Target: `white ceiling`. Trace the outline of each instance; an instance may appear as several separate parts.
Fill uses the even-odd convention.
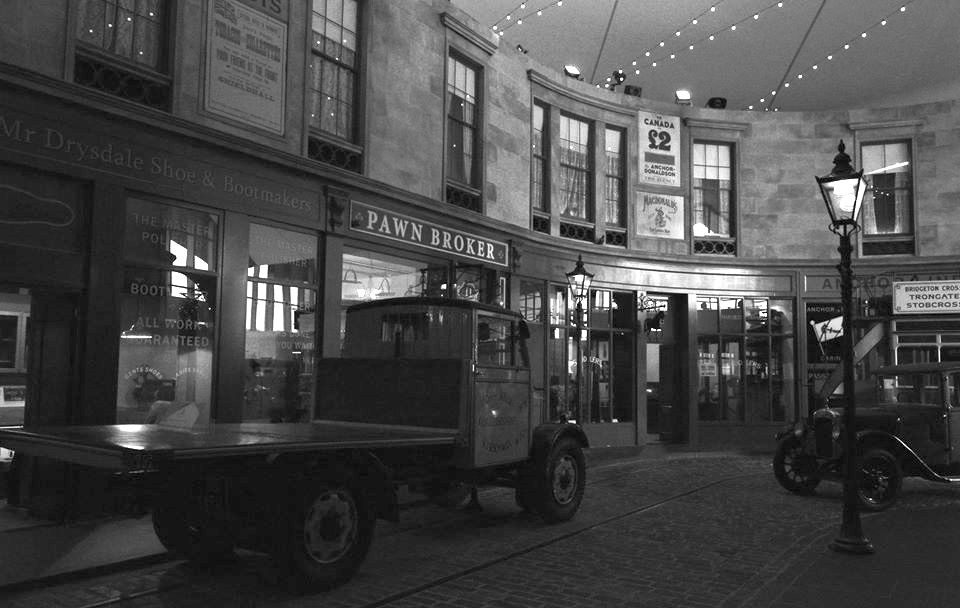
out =
[[[914,102],[960,98],[960,0],[622,0],[529,0],[522,9],[520,0],[450,0],[485,27],[501,31],[500,48],[513,53],[519,43],[527,52],[527,57],[544,66],[558,70],[570,62],[580,66],[585,82],[604,85],[615,69],[624,69],[626,82],[615,90],[618,95],[627,84],[641,87],[643,98],[673,103],[676,88],[690,89],[694,106],[704,106],[709,97],[726,97],[728,109],[777,109],[785,111],[824,110],[888,106]]]

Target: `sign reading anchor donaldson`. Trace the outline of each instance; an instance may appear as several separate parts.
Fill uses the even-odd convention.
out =
[[[393,240],[409,243],[428,249],[460,256],[479,262],[507,267],[509,263],[507,243],[490,239],[440,225],[437,223],[390,211],[356,201],[351,201],[350,210],[350,230],[366,233]]]
[[[639,162],[640,178],[644,183],[668,186],[680,186],[680,121],[679,117],[640,111],[638,117],[640,158]]]
[[[960,281],[927,281],[893,282],[893,314],[955,314],[960,313]]]

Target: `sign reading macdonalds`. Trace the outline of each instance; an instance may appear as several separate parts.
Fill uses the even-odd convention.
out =
[[[436,251],[458,255],[473,260],[505,267],[508,267],[508,244],[503,242],[481,237],[462,231],[445,227],[435,223],[410,216],[396,213],[356,201],[351,201],[350,212],[350,230],[367,233],[394,240],[405,242]]]

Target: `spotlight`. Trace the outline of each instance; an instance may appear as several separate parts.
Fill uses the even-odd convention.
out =
[[[622,84],[625,79],[625,72],[621,69],[617,69],[612,73],[612,77],[616,84],[617,85]]]
[[[624,94],[634,96],[640,97],[642,90],[640,86],[630,85],[626,85],[624,89]]]
[[[727,99],[723,97],[712,97],[707,100],[706,107],[714,109],[725,109],[727,104]]]
[[[528,52],[529,51],[520,44],[517,44],[516,49],[519,53],[523,54],[527,54]]]
[[[582,79],[581,71],[579,67],[572,64],[568,64],[564,66],[563,70],[566,76],[580,80]]]
[[[678,89],[675,93],[675,103],[681,105],[692,105],[692,97],[690,91],[685,89]]]

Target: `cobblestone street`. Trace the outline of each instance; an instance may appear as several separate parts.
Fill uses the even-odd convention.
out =
[[[586,496],[580,512],[571,522],[550,526],[516,508],[511,490],[491,489],[481,492],[482,512],[447,510],[427,504],[405,509],[398,524],[379,523],[371,554],[353,581],[328,593],[297,595],[276,584],[267,558],[242,552],[234,562],[200,572],[179,561],[7,593],[2,605],[18,608],[115,606],[119,607],[260,606],[388,607],[549,607],[553,606],[748,607],[851,606],[948,606],[949,591],[935,577],[955,577],[960,571],[950,563],[922,577],[931,584],[926,595],[896,582],[898,574],[877,566],[937,563],[936,556],[897,555],[896,539],[886,539],[889,521],[908,522],[924,534],[939,535],[925,514],[956,516],[960,489],[907,479],[900,502],[884,514],[863,514],[864,533],[877,545],[877,556],[835,555],[826,546],[840,528],[840,485],[824,483],[814,497],[793,496],[780,488],[772,475],[768,456],[707,453],[679,453],[655,458],[645,457],[595,463],[589,468]],[[863,589],[852,593],[846,580],[860,576]]]

